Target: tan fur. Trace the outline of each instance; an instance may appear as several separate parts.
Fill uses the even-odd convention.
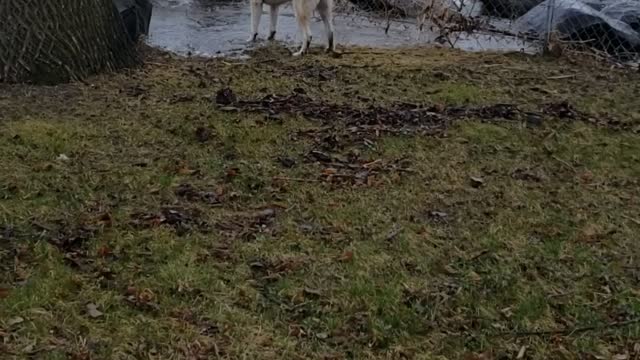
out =
[[[317,10],[324,23],[328,42],[327,51],[335,51],[333,19],[333,0],[250,0],[251,6],[251,35],[248,41],[254,41],[257,39],[260,20],[262,13],[262,6],[265,4],[270,6],[271,21],[269,38],[271,41],[275,37],[279,7],[291,1],[292,3],[295,15],[303,38],[303,42],[299,51],[292,55],[299,56],[305,53],[308,49],[311,39],[310,21],[313,15],[313,11]]]

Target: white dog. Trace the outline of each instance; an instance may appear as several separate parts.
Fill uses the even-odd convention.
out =
[[[328,44],[327,51],[331,52],[335,51],[333,17],[333,0],[250,0],[251,3],[252,31],[249,41],[252,42],[257,39],[260,20],[262,13],[262,9],[263,3],[270,6],[270,28],[269,41],[275,38],[279,7],[289,2],[292,2],[296,18],[303,37],[303,41],[302,46],[299,51],[293,54],[295,56],[303,55],[307,50],[310,44],[312,38],[311,33],[310,24],[314,9],[317,10],[325,26]]]

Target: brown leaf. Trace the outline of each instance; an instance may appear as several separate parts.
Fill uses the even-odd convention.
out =
[[[322,173],[324,176],[328,176],[333,175],[337,173],[337,169],[333,168],[327,168],[323,170]]]
[[[578,235],[576,240],[580,242],[592,243],[597,242],[601,239],[604,234],[604,231],[601,226],[592,223],[584,226]]]
[[[143,289],[142,291],[137,294],[137,296],[138,300],[142,303],[149,303],[153,302],[154,299],[155,301],[155,294],[149,289]]]
[[[104,315],[103,314],[102,312],[98,310],[96,305],[92,303],[90,303],[86,305],[86,312],[89,317],[94,318],[98,318]]]
[[[0,299],[7,298],[9,296],[10,290],[9,288],[1,288],[0,286]]]
[[[354,256],[354,255],[353,251],[348,250],[350,251],[345,251],[338,259],[338,261],[343,262],[350,262],[353,260]]]
[[[480,275],[473,271],[470,271],[468,274],[469,279],[474,282],[480,282],[482,279]]]
[[[199,171],[190,168],[186,165],[184,165],[178,170],[178,174],[183,175],[193,175],[197,173]]]
[[[584,183],[590,183],[594,179],[594,175],[590,170],[589,172],[588,170],[581,174],[580,173],[580,178],[583,182]]]
[[[112,254],[112,251],[107,245],[100,247],[97,252],[97,255],[104,258]]]
[[[240,169],[236,167],[232,167],[227,169],[226,174],[227,179],[230,179],[235,177],[239,175]]]
[[[302,337],[306,335],[306,333],[304,329],[301,325],[294,324],[290,324],[292,325],[289,325],[289,336],[296,337]]]

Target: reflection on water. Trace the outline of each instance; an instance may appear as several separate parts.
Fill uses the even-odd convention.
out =
[[[242,3],[210,0],[156,0],[148,42],[152,45],[182,54],[189,53],[206,56],[239,56],[251,46],[261,46],[265,41],[250,46],[246,43],[249,33],[250,13],[247,0]],[[342,45],[353,45],[384,48],[410,46],[432,46],[437,36],[434,32],[418,31],[416,25],[410,21],[392,21],[385,35],[386,20],[365,15],[337,14],[334,20],[338,43]],[[525,42],[520,39],[500,35],[475,33],[471,35],[461,35],[455,43],[455,47],[466,50],[501,51],[519,51],[534,52],[538,51],[537,45]],[[282,10],[279,20],[277,40],[292,48],[298,45],[298,34],[297,25],[290,5]],[[325,38],[322,22],[317,17],[313,22],[314,46],[324,46]],[[268,16],[265,11],[260,28],[260,35],[263,40],[268,32]]]

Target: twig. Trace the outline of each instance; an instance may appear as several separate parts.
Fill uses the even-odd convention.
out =
[[[394,225],[390,232],[386,235],[385,240],[386,241],[390,241],[394,239],[402,232],[403,228],[400,226],[396,224],[397,225]]]
[[[557,161],[564,165],[574,172],[575,173],[577,173],[577,170],[570,164],[566,161],[560,158],[555,155],[553,155],[552,158]]]
[[[359,69],[366,68],[377,68],[383,66],[383,64],[371,64],[359,65],[345,64],[341,64],[340,67],[351,68]]]
[[[621,327],[635,324],[640,322],[640,317],[634,319],[623,321],[618,321],[607,323],[608,324],[579,327],[571,329],[551,330],[536,331],[514,332],[502,332],[497,334],[497,336],[509,336],[509,335],[518,337],[535,336],[562,335],[569,335],[595,330],[604,330],[602,329]]]
[[[627,215],[622,214],[621,216],[626,219],[636,224],[636,225],[640,225],[640,220],[629,216]]]
[[[320,180],[314,179],[294,178],[288,177],[276,176],[272,178],[275,180],[289,181],[300,182],[312,182],[310,183],[320,182]]]
[[[549,77],[546,79],[553,80],[558,80],[571,78],[575,78],[576,76],[576,74],[572,74],[568,75],[564,75]]]

